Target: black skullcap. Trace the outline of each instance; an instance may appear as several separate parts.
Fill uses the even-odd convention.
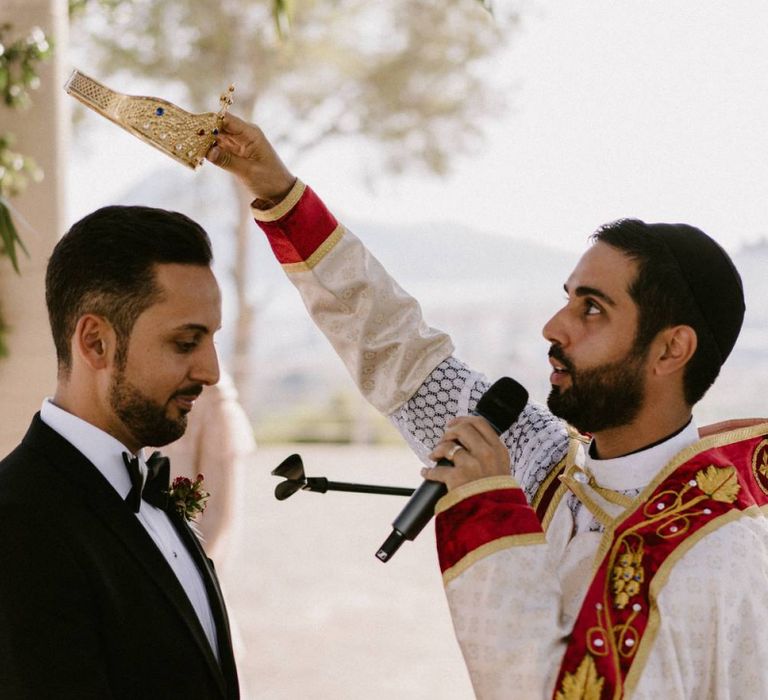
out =
[[[646,224],[649,231],[662,242],[679,269],[701,318],[720,354],[721,366],[733,348],[742,326],[745,309],[743,286],[740,276],[731,259],[721,246],[701,230],[689,224]]]

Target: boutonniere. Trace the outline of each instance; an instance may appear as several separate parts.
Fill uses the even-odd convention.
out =
[[[168,493],[169,497],[176,507],[179,513],[189,522],[195,521],[205,510],[210,494],[203,487],[203,475],[199,474],[194,481],[186,477],[176,477],[173,481]]]

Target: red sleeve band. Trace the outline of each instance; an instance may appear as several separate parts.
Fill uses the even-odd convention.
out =
[[[438,514],[436,521],[436,533],[441,573],[452,567],[473,551],[484,545],[504,537],[519,535],[543,533],[539,522],[520,488],[505,488],[492,490],[467,497],[446,510]]]
[[[339,226],[336,220],[313,190],[307,186],[297,204],[277,221],[257,221],[267,237],[274,254],[281,264],[292,264],[306,261]]]

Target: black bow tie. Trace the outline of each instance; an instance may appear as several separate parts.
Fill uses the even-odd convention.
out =
[[[168,493],[170,478],[170,460],[159,452],[155,451],[146,462],[148,470],[147,476],[142,489],[142,477],[138,458],[123,452],[122,456],[130,477],[132,488],[125,500],[134,512],[139,512],[142,499],[154,506],[166,511],[169,499]]]

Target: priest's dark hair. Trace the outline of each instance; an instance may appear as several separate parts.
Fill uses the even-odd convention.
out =
[[[75,223],[56,245],[49,260],[46,273],[46,301],[60,375],[67,376],[72,362],[70,343],[79,318],[89,313],[105,317],[114,328],[117,340],[116,362],[124,364],[130,335],[137,319],[143,311],[161,299],[161,290],[156,281],[154,266],[158,264],[183,264],[211,266],[213,258],[209,237],[201,226],[183,214],[144,206],[115,206],[100,208]]]
[[[628,290],[639,311],[638,327],[635,339],[635,350],[644,350],[660,330],[677,325],[689,325],[697,334],[697,349],[684,370],[684,394],[686,402],[692,406],[700,400],[718,376],[721,367],[736,342],[743,320],[745,308],[742,282],[738,272],[729,256],[714,240],[697,228],[684,224],[646,223],[637,219],[620,219],[603,226],[592,236],[592,240],[606,243],[621,251],[637,263],[638,271]]]

